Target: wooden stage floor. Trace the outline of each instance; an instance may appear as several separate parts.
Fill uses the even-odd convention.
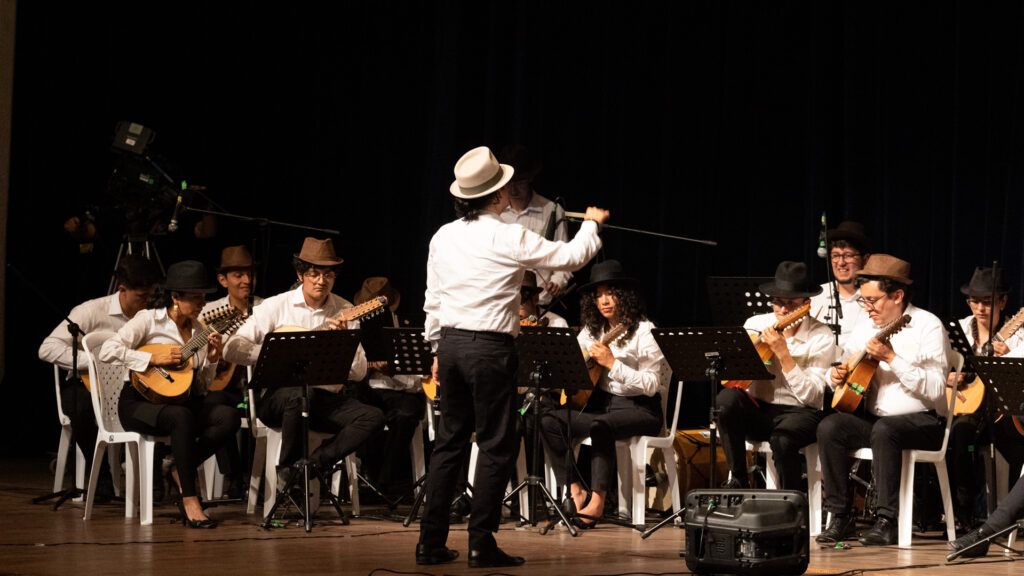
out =
[[[52,481],[44,458],[0,461],[0,504],[4,514],[0,536],[0,574],[274,574],[559,574],[563,575],[688,574],[680,553],[684,539],[683,530],[668,526],[644,541],[635,530],[605,524],[574,539],[562,528],[542,537],[535,528],[516,529],[513,524],[504,524],[497,537],[504,550],[527,557],[525,566],[514,569],[469,569],[466,563],[466,524],[453,526],[449,544],[464,555],[458,562],[438,567],[418,567],[413,560],[418,525],[405,528],[399,522],[357,517],[348,527],[329,521],[317,525],[309,535],[296,525],[267,532],[258,527],[258,516],[246,516],[244,504],[216,507],[209,514],[222,522],[216,530],[188,530],[173,522],[177,511],[168,504],[154,509],[154,524],[142,528],[136,519],[124,519],[123,502],[97,506],[92,521],[82,521],[83,503],[68,502],[54,513],[49,506],[30,504],[31,498],[49,491]],[[1013,562],[993,550],[987,558],[951,565],[945,564],[946,547],[937,534],[917,535],[913,549],[853,547],[847,550],[813,548],[808,574],[870,573],[875,574],[966,576],[1024,574],[1024,562]],[[322,507],[321,518],[331,519]]]

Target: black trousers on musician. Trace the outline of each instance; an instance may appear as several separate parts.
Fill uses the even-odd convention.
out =
[[[219,469],[226,476],[230,477],[235,481],[240,480],[243,470],[238,444],[234,442],[225,442],[223,446],[215,453]],[[238,412],[237,406],[242,400],[242,391],[236,388],[227,388],[223,390],[208,392],[203,402],[222,405]]]
[[[518,359],[511,335],[443,328],[437,352],[440,382],[443,387],[440,404],[441,417],[434,449],[431,458],[426,490],[426,505],[420,531],[420,543],[430,548],[438,548],[446,544],[449,531],[449,511],[460,476],[465,474],[463,462],[474,431],[479,452],[474,480],[472,504],[468,528],[470,549],[489,551],[497,547],[493,534],[498,530],[505,487],[510,477],[512,456],[514,452],[515,381]]]
[[[364,404],[353,396],[312,387],[309,393],[309,428],[313,431],[334,434],[318,447],[312,447],[311,460],[324,468],[330,468],[354,451],[371,437],[384,429],[384,416],[380,409]],[[267,426],[282,429],[282,450],[278,466],[289,466],[305,456],[302,452],[302,387],[278,387],[258,402],[258,416]]]
[[[974,507],[978,493],[983,493],[982,487],[976,480],[984,475],[979,473],[982,466],[981,454],[987,452],[988,444],[992,442],[1009,464],[1008,485],[1012,488],[1020,474],[1021,466],[1024,466],[1024,439],[1016,430],[1010,417],[1005,417],[997,422],[990,422],[995,416],[980,408],[976,413],[956,416],[951,427],[946,457],[950,476],[951,491],[954,497],[957,519],[967,521],[974,517]]]
[[[723,448],[733,477],[744,486],[749,486],[745,440],[769,442],[778,477],[779,488],[786,490],[801,490],[801,457],[799,450],[817,441],[816,432],[823,415],[822,411],[803,406],[792,406],[755,401],[745,391],[732,388],[723,388],[718,395],[717,402],[720,410],[719,429]]]
[[[895,416],[880,417],[837,412],[825,417],[818,426],[817,435],[823,476],[824,510],[845,516],[849,511],[849,473],[854,459],[849,455],[854,450],[867,447],[872,449],[872,462],[873,480],[877,496],[877,514],[895,520],[898,516],[898,500],[902,461],[902,449],[936,450],[941,447],[945,422],[932,411]]]
[[[421,427],[426,405],[425,395],[419,391],[410,392],[390,389],[377,389],[366,386],[361,389],[361,398],[367,404],[382,410],[387,430],[382,437],[372,442],[360,452],[364,468],[376,479],[380,489],[387,492],[403,479],[411,479],[410,452],[412,439],[417,427]]]
[[[1013,523],[1024,518],[1024,481],[1018,481],[1013,488],[995,510],[989,517],[984,526],[994,531],[999,531],[1009,526]]]
[[[240,427],[240,418],[237,411],[221,404],[205,403],[202,396],[192,395],[185,405],[156,405],[144,400],[131,386],[125,385],[119,403],[119,417],[125,429],[155,436],[169,436],[171,449],[180,480],[182,497],[196,496],[195,469],[226,443],[235,441],[235,435]]]
[[[660,394],[653,396],[620,396],[609,394],[600,389],[595,391],[590,403],[597,406],[591,411],[571,414],[571,440],[591,437],[591,489],[600,492],[608,491],[615,468],[615,441],[643,435],[658,435],[664,424]],[[578,479],[570,477],[565,458],[572,444],[566,437],[567,424],[570,418],[564,410],[553,409],[542,416],[541,425],[548,460],[561,487]]]

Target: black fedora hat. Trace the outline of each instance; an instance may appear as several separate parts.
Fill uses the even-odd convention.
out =
[[[192,260],[187,260],[170,265],[168,269],[164,288],[165,292],[185,292],[209,294],[218,290],[210,284],[205,266],[200,262]]]
[[[997,295],[1001,295],[1009,293],[1009,289],[1005,282],[1003,275],[1000,270],[994,277],[992,267],[977,267],[974,272],[969,283],[961,286],[961,292],[970,297],[980,297],[991,296],[994,288]]]
[[[594,264],[591,269],[589,282],[578,289],[581,291],[585,291],[593,289],[602,284],[634,285],[638,282],[633,278],[625,275],[622,266],[619,261],[611,259]]]
[[[807,267],[803,262],[782,261],[777,267],[773,281],[759,285],[759,290],[773,297],[788,298],[800,298],[813,296],[822,292],[822,286],[810,283]]]
[[[843,221],[836,228],[827,231],[827,240],[830,246],[833,241],[840,240],[844,240],[852,242],[868,253],[873,252],[873,243],[867,235],[863,224],[853,221]]]

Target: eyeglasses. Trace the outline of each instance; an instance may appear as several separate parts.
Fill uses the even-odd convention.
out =
[[[316,280],[322,277],[325,280],[330,281],[335,279],[337,275],[335,271],[326,271],[310,269],[304,272],[303,276],[308,279],[312,280]]]
[[[876,304],[880,301],[886,298],[886,296],[874,297],[865,297],[861,296],[855,300],[858,305],[863,308],[875,308]]]
[[[775,307],[793,309],[797,308],[802,305],[803,305],[804,301],[803,299],[793,299],[773,298],[768,302]]]
[[[835,253],[831,254],[830,258],[832,262],[837,262],[841,260],[849,262],[853,261],[861,257],[862,254],[857,252],[848,252],[844,253]]]
[[[987,307],[992,307],[992,300],[990,299],[981,300],[974,298],[968,298],[967,302],[970,306]]]

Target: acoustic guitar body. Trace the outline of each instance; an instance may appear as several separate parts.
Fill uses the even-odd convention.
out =
[[[878,367],[878,362],[869,356],[865,356],[849,374],[846,380],[834,393],[832,407],[840,412],[853,413],[860,404]]]
[[[192,358],[179,366],[162,368],[166,376],[157,367],[150,367],[142,372],[132,371],[130,380],[132,385],[138,393],[151,402],[158,403],[180,403],[187,399],[194,375]],[[179,345],[173,344],[150,344],[139,347],[139,351],[155,354],[165,353]]]
[[[963,384],[955,389],[947,386],[946,393],[947,406],[953,393],[959,394],[954,410],[954,415],[971,414],[975,413],[982,403],[984,399],[985,389],[983,382],[980,377],[976,377],[972,382]]]
[[[761,342],[758,335],[751,335],[751,338],[754,343],[756,352],[761,360],[766,366],[769,365],[774,355],[769,345],[763,342]],[[724,380],[721,384],[725,387],[733,388],[743,390],[747,390],[753,381],[751,380]]]

